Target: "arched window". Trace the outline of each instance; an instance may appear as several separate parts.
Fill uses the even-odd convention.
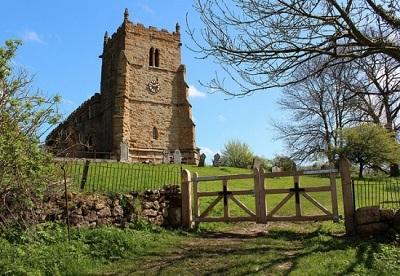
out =
[[[152,46],[149,51],[149,66],[154,66],[154,49]]]
[[[155,52],[155,67],[159,67],[159,56],[160,55],[159,51],[160,53],[159,49],[156,49]]]
[[[154,139],[158,139],[158,131],[156,127],[153,127],[153,132],[152,130],[153,138]]]

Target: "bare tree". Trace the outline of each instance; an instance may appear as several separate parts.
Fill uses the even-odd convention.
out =
[[[383,125],[388,131],[394,135],[393,139],[398,139],[400,128],[399,116],[400,106],[400,76],[400,63],[387,56],[379,54],[357,61],[356,64],[359,74],[355,74],[355,78],[351,80],[343,80],[344,83],[348,83],[347,88],[353,91],[353,96],[358,97],[358,109],[361,121],[366,122],[372,122],[376,124]],[[394,163],[390,165],[390,176],[398,176],[400,172],[398,164]]]
[[[399,113],[400,109],[400,79],[400,64],[388,56],[380,55],[375,55],[359,61],[352,67],[359,72],[355,74],[353,80],[343,80],[349,90],[353,91],[353,96],[357,97],[359,102],[359,109],[362,115],[361,120],[384,125],[389,131],[393,131],[397,133],[400,131]]]
[[[288,122],[274,122],[274,126],[278,133],[277,138],[285,141],[291,153],[291,157],[298,161],[311,160],[315,160],[324,156],[331,163],[335,162],[336,158],[335,153],[341,142],[338,130],[350,125],[359,120],[355,108],[358,104],[357,99],[351,96],[353,92],[346,88],[342,80],[350,80],[354,78],[354,72],[350,66],[342,64],[328,69],[318,76],[314,76],[286,87],[282,99],[278,102],[282,109],[289,111],[290,116]],[[317,60],[302,65],[300,70],[294,75],[294,79],[302,79],[322,63]]]
[[[310,60],[323,57],[324,64],[309,72],[305,78],[318,74],[327,68],[378,54],[389,56],[398,63],[400,62],[400,2],[396,0],[347,0],[340,1],[330,0],[197,0],[195,6],[203,23],[203,27],[199,33],[189,27],[189,32],[196,46],[192,47],[203,58],[213,57],[222,67],[230,78],[238,86],[236,91],[227,90],[224,83],[225,79],[217,76],[207,84],[211,89],[235,96],[244,95],[269,88],[286,86],[302,80],[292,78],[293,73]]]

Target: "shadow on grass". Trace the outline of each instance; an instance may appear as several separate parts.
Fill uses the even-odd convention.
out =
[[[330,252],[334,255],[337,251],[356,250],[355,256],[350,259],[345,259],[349,255],[344,254],[345,265],[339,267],[335,267],[335,271],[330,271],[331,274],[348,274],[354,271],[359,265],[368,269],[374,268],[374,253],[379,251],[380,243],[373,241],[364,241],[357,238],[347,237],[333,237],[330,232],[325,231],[319,226],[314,230],[303,234],[289,229],[273,229],[263,234],[242,234],[226,232],[203,232],[200,237],[184,242],[174,254],[161,252],[145,259],[145,264],[137,267],[130,267],[129,271],[117,272],[118,275],[129,275],[135,273],[141,273],[161,275],[175,273],[202,275],[227,274],[244,275],[263,272],[282,275],[287,275],[297,270],[305,271],[303,258],[309,258],[310,262],[306,266],[321,266],[318,259],[312,259],[316,256],[320,256]]]

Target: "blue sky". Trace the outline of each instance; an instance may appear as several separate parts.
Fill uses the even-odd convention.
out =
[[[14,62],[16,66],[24,67],[35,76],[34,86],[49,95],[57,93],[64,97],[60,109],[65,116],[94,93],[99,91],[101,62],[98,56],[101,55],[104,32],[113,33],[122,22],[125,6],[129,9],[131,21],[166,29],[173,31],[177,22],[181,24],[182,42],[182,61],[187,67],[187,81],[190,87],[193,114],[196,125],[197,144],[208,155],[207,160],[211,161],[211,155],[221,150],[227,141],[236,138],[249,144],[255,153],[270,158],[285,152],[282,142],[273,140],[274,133],[271,123],[272,118],[281,120],[283,115],[276,103],[280,96],[280,90],[270,90],[246,97],[230,99],[221,94],[209,94],[206,88],[202,87],[198,82],[210,80],[216,71],[222,70],[210,60],[196,59],[196,55],[185,46],[192,44],[186,33],[186,14],[192,27],[198,30],[200,26],[199,17],[192,6],[193,1],[175,0],[120,0],[116,1],[98,0],[73,0],[65,1],[43,0],[13,0],[2,3],[0,30],[0,43],[3,44],[6,39],[18,38],[24,41]]]

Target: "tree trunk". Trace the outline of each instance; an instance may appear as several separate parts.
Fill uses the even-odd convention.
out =
[[[393,163],[390,166],[390,177],[396,177],[400,176],[400,173],[399,164]]]
[[[363,178],[363,166],[364,168],[363,162],[360,162],[359,167],[359,178]]]

